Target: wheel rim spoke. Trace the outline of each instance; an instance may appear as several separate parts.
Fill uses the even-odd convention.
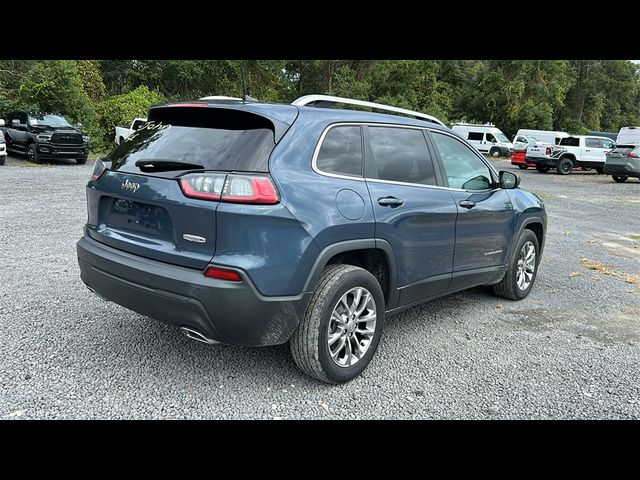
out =
[[[375,300],[370,292],[365,287],[354,287],[341,296],[334,308],[329,319],[327,334],[327,344],[331,358],[335,364],[341,367],[349,367],[355,364],[364,357],[368,350],[376,333],[377,313]]]
[[[536,252],[534,244],[530,241],[527,241],[522,247],[517,261],[516,270],[516,284],[520,290],[525,290],[530,287],[535,272],[536,264]]]

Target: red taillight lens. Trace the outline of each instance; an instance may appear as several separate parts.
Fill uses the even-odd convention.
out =
[[[222,280],[238,282],[243,281],[240,275],[237,271],[214,267],[209,267],[205,270],[204,275],[208,277]]]
[[[101,159],[97,159],[94,165],[94,169],[91,176],[91,180],[94,181],[98,180],[111,164],[110,162],[106,163]]]
[[[185,195],[189,197],[210,200],[220,200],[224,185],[225,184],[226,174],[207,173],[203,174],[186,175],[180,179],[180,184]]]
[[[637,158],[639,157],[636,153],[632,152],[631,151],[628,155],[627,153],[627,157],[633,158]]]
[[[218,200],[224,202],[254,204],[275,204],[279,202],[279,196],[271,179],[267,176],[212,173],[204,173],[200,174],[190,174],[180,178],[180,184],[185,195],[189,197],[210,200]]]
[[[552,151],[551,147],[546,147],[546,154],[547,156],[551,156],[552,152]]]

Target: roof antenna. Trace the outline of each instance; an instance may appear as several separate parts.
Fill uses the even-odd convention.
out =
[[[245,77],[245,74],[243,66],[244,62],[243,60],[240,60],[240,69],[241,79],[242,83],[243,95],[242,99],[243,103],[252,102],[258,102],[258,100],[254,98],[249,96],[248,93]]]

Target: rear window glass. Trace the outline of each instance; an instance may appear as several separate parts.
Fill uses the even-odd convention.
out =
[[[468,135],[467,139],[469,140],[478,141],[482,141],[483,139],[483,133],[481,132],[469,132]]]
[[[594,138],[586,138],[585,141],[585,146],[591,148],[600,148],[601,144],[600,139]]]
[[[359,126],[340,126],[332,128],[327,132],[317,157],[316,164],[319,169],[325,172],[353,176],[362,176],[362,168],[363,162],[362,149],[361,130]]]
[[[207,170],[267,172],[269,156],[275,145],[271,121],[256,115],[231,110],[214,112],[204,108],[191,108],[190,112],[183,108],[176,108],[175,111],[163,112],[145,124],[108,155],[113,169],[132,172],[140,172],[135,162],[145,160],[160,160],[201,165]]]
[[[613,149],[611,153],[616,153],[624,155],[630,153],[635,150],[636,152],[640,152],[640,147],[637,147],[632,145],[630,146],[620,146]]]
[[[563,146],[569,146],[578,147],[579,145],[579,138],[571,137],[567,137],[562,139],[561,139],[559,144]]]

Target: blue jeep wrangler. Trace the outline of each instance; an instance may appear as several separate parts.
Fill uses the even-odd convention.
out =
[[[524,299],[533,288],[546,234],[546,212],[540,198],[518,188],[519,178],[511,172],[496,172],[483,156],[434,117],[389,106],[336,97],[314,95],[300,98],[291,105],[236,101],[200,101],[151,107],[147,124],[96,164],[87,188],[88,220],[77,248],[82,281],[99,296],[147,316],[179,326],[185,335],[201,342],[259,346],[289,342],[294,360],[304,372],[323,381],[334,383],[352,380],[368,366],[381,338],[385,316],[435,298],[478,285],[492,285],[496,295],[513,300]],[[321,108],[335,103],[357,105],[393,112],[389,114],[352,109]]]

